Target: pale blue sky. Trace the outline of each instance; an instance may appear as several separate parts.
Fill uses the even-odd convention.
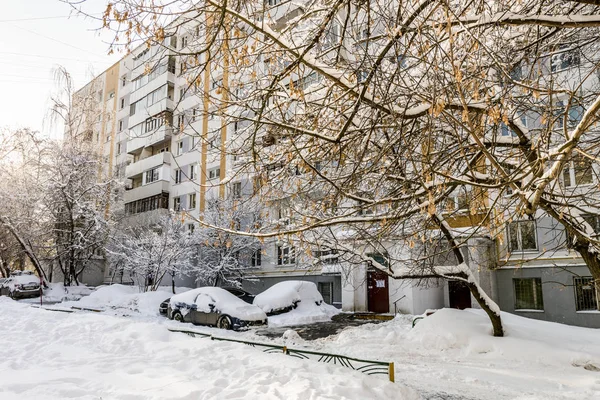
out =
[[[52,69],[59,64],[67,68],[73,76],[77,87],[83,86],[92,76],[91,72],[98,74],[118,60],[121,56],[117,54],[108,57],[108,43],[112,36],[107,32],[99,33],[100,22],[73,15],[68,18],[72,8],[58,0],[22,0],[16,1],[1,0],[3,4],[0,21],[0,85],[2,96],[0,96],[0,127],[28,127],[56,137],[60,128],[52,130],[43,121],[49,104],[48,99],[55,86],[52,76]],[[107,0],[87,0],[86,10],[99,16]]]

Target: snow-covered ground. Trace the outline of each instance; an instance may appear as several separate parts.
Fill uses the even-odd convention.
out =
[[[0,334],[3,339],[0,348],[0,398],[87,398],[181,398],[200,399],[243,398],[338,399],[351,398],[372,399],[415,398],[415,394],[404,387],[416,390],[425,399],[518,399],[523,400],[600,399],[600,330],[576,327],[528,319],[506,313],[502,314],[506,338],[492,338],[489,320],[481,310],[440,310],[411,327],[412,316],[401,315],[388,322],[347,328],[337,335],[312,341],[303,340],[292,330],[287,330],[282,338],[272,339],[257,335],[256,331],[234,332],[174,322],[158,316],[158,304],[171,295],[168,291],[141,294],[133,287],[114,286],[103,288],[77,302],[63,303],[104,309],[108,312],[66,314],[34,309],[6,298],[0,298],[0,319],[9,322]],[[364,376],[335,366],[316,364],[312,361],[291,361],[288,357],[265,355],[258,350],[167,332],[169,326],[246,340],[268,342],[373,360],[394,361],[397,387],[391,392],[385,378]],[[282,326],[307,323],[300,305],[295,311],[270,318],[270,326],[278,325],[271,318],[280,318]],[[34,378],[39,376],[49,391],[36,388]]]
[[[415,391],[400,384],[394,384],[379,376],[369,376],[339,366],[298,359],[280,354],[267,354],[246,345],[193,338],[183,334],[169,332],[159,318],[154,322],[133,318],[126,318],[98,313],[57,313],[35,308],[1,297],[0,302],[0,318],[3,322],[0,350],[0,400],[23,399],[157,399],[287,399],[419,399]]]
[[[423,394],[434,393],[443,393],[469,399],[544,399],[600,399],[600,330],[576,327],[525,318],[502,312],[506,338],[491,337],[491,326],[485,314],[479,310],[465,310],[443,309],[417,323],[415,328],[411,329],[412,316],[398,316],[394,320],[380,324],[370,324],[345,330],[336,336],[311,342],[315,349],[370,359],[380,359],[395,362],[396,380],[421,390]]]

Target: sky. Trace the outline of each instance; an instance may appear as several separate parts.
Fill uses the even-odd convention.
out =
[[[40,132],[48,137],[59,138],[62,132],[62,126],[53,126],[45,119],[49,105],[49,97],[56,87],[53,77],[53,70],[59,65],[64,66],[71,74],[75,83],[75,88],[79,88],[120,59],[121,54],[108,55],[109,47],[108,43],[112,37],[110,32],[99,30],[102,22],[76,15],[70,6],[58,0],[21,0],[17,1],[1,0],[3,11],[0,15],[0,84],[2,95],[0,99],[0,128],[22,128],[27,127]],[[84,7],[85,11],[100,17],[107,0],[86,0]]]

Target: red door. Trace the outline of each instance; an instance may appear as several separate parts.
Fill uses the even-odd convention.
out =
[[[463,309],[472,307],[471,300],[471,294],[468,286],[464,282],[458,281],[448,281],[449,295],[449,304],[451,308]]]
[[[389,313],[389,298],[388,275],[378,270],[367,271],[367,287],[368,307],[368,311],[376,313]]]

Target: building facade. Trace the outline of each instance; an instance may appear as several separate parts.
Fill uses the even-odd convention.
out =
[[[101,82],[103,111],[99,133],[96,138],[100,150],[106,159],[106,173],[116,175],[125,182],[125,189],[115,207],[134,223],[136,216],[168,210],[179,212],[191,231],[196,229],[195,219],[200,217],[211,199],[243,198],[257,192],[256,176],[247,171],[239,172],[240,160],[229,147],[239,139],[244,122],[232,122],[221,109],[234,79],[225,65],[216,65],[203,54],[192,60],[180,55],[190,49],[194,42],[202,39],[198,23],[192,19],[179,27],[175,35],[167,37],[161,46],[141,46],[94,80]],[[565,232],[551,217],[540,213],[535,220],[512,221],[499,231],[490,226],[489,234],[470,235],[465,250],[466,260],[488,294],[499,303],[502,310],[534,318],[591,327],[600,327],[598,293],[581,258],[569,248]],[[250,292],[259,292],[282,280],[295,279],[311,281],[316,284],[327,302],[348,311],[395,312],[419,314],[428,309],[447,307],[467,308],[478,306],[468,291],[457,282],[432,279],[426,282],[392,279],[364,264],[347,268],[332,254],[325,262],[315,263],[314,258],[323,259],[322,255],[300,255],[283,241],[270,239],[263,242],[260,257],[252,259],[253,267],[241,284]],[[598,165],[592,165],[583,174],[572,165],[561,180],[567,186],[597,184]],[[461,229],[480,223],[485,216],[469,213],[468,203],[463,218],[456,212],[451,226]],[[578,59],[560,60],[560,70],[551,66],[555,59],[550,58],[548,69],[566,79],[579,65]],[[185,73],[194,65],[203,65],[202,74],[195,80]],[[599,232],[598,211],[590,208],[590,222]],[[524,112],[523,122],[530,128],[535,126],[537,118]],[[271,215],[278,214],[280,220],[287,218],[280,208],[269,205]],[[105,268],[104,281],[113,281],[116,271]],[[277,10],[274,19],[283,18],[294,10]],[[296,85],[307,84],[309,75],[296,80]],[[190,286],[196,285],[193,277],[180,283]],[[598,76],[590,74],[591,85],[598,85]],[[503,193],[489,193],[492,200],[507,195]],[[510,130],[505,127],[500,134],[510,136]],[[457,196],[457,212],[461,205]],[[397,245],[389,242],[390,249]]]

